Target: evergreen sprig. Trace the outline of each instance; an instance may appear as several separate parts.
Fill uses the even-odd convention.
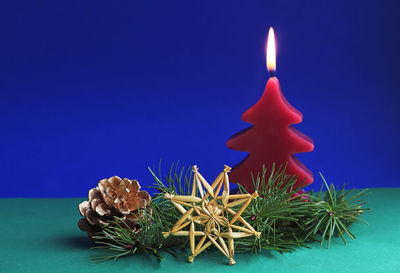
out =
[[[321,190],[317,196],[309,195],[312,205],[310,208],[310,218],[306,223],[308,230],[309,230],[308,235],[310,236],[319,234],[321,238],[321,246],[323,245],[325,240],[327,240],[327,247],[329,248],[331,240],[334,235],[340,236],[345,244],[346,244],[345,234],[352,239],[356,239],[355,235],[349,229],[353,223],[358,222],[369,224],[359,217],[359,216],[369,209],[361,207],[367,203],[362,198],[368,194],[368,188],[355,193],[351,190],[345,190],[344,186],[338,191],[332,183],[330,187],[321,173],[320,174],[327,192]]]
[[[365,203],[362,199],[367,193],[367,189],[361,191],[345,190],[343,186],[339,191],[333,184],[329,185],[321,174],[323,184],[319,193],[301,191],[305,185],[305,181],[295,188],[298,177],[287,175],[285,166],[277,168],[273,167],[268,174],[265,168],[253,180],[254,189],[258,191],[259,195],[247,208],[241,216],[261,233],[260,238],[248,237],[235,240],[235,248],[240,251],[251,252],[258,252],[264,249],[282,252],[289,252],[294,250],[298,247],[307,247],[309,241],[320,240],[322,246],[326,240],[328,249],[333,237],[339,235],[346,244],[345,235],[355,240],[355,236],[350,230],[350,226],[355,222],[367,223],[359,217],[368,209],[362,207]],[[188,244],[188,239],[178,239],[172,236],[164,239],[162,232],[170,230],[172,225],[182,216],[169,201],[164,199],[165,193],[184,195],[190,195],[192,176],[191,168],[179,167],[178,163],[171,166],[167,175],[163,178],[160,165],[157,171],[154,167],[149,170],[154,179],[154,183],[151,187],[159,192],[153,197],[149,207],[139,213],[146,216],[139,219],[140,230],[138,232],[131,229],[127,223],[118,217],[93,238],[98,245],[94,248],[106,251],[104,255],[95,256],[93,260],[100,261],[134,254],[139,251],[143,251],[161,260],[160,250],[163,249],[173,254],[177,247],[186,248]],[[246,189],[238,184],[240,193],[245,193]],[[322,191],[324,186],[327,191]]]
[[[302,189],[303,182],[296,188],[297,177],[286,174],[286,166],[276,170],[274,165],[268,177],[266,175],[266,170],[264,166],[261,175],[259,173],[256,178],[253,177],[253,186],[260,196],[254,200],[243,214],[244,219],[250,223],[257,230],[261,232],[260,239],[248,237],[237,242],[239,250],[255,252],[264,249],[276,250],[282,252],[289,252],[300,246],[306,246],[305,242],[307,238],[307,231],[304,220],[309,210],[309,204],[302,199],[303,195],[294,196]],[[241,192],[247,192],[242,186],[238,186]]]
[[[94,236],[94,240],[99,245],[93,248],[96,249],[105,250],[104,255],[94,256],[93,260],[100,262],[109,259],[116,259],[123,256],[134,254],[138,251],[141,250],[159,259],[163,259],[159,253],[160,248],[165,244],[164,239],[161,232],[166,228],[165,224],[168,222],[162,218],[167,214],[167,213],[159,211],[161,207],[152,203],[150,205],[150,210],[146,209],[139,212],[143,217],[138,217],[138,224],[141,228],[138,232],[130,227],[123,219],[116,217],[114,221],[110,221],[108,226],[106,227],[99,233]],[[150,214],[149,211],[153,211]]]

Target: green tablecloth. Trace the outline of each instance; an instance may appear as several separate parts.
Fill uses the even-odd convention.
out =
[[[96,264],[89,259],[97,250],[90,250],[91,244],[85,234],[77,228],[77,222],[80,216],[76,206],[85,198],[57,199],[0,199],[0,272],[119,272],[150,272],[158,270],[164,272],[194,272],[198,273],[223,271],[228,272],[375,272],[400,272],[400,187],[391,189],[372,189],[373,194],[367,197],[368,205],[372,210],[362,218],[371,224],[368,226],[359,224],[353,225],[352,230],[358,238],[345,246],[340,239],[334,239],[329,250],[321,247],[316,243],[311,244],[312,249],[300,248],[292,253],[282,254],[266,251],[259,255],[245,254],[235,254],[236,265],[230,266],[226,265],[226,259],[217,252],[206,252],[197,257],[193,264],[186,263],[186,258],[182,255],[177,258],[163,252],[165,259],[160,262],[153,258],[142,254]]]

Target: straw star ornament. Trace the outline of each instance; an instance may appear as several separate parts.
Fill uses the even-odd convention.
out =
[[[213,245],[229,259],[229,265],[235,264],[234,255],[234,239],[252,236],[260,237],[260,233],[255,230],[241,215],[254,198],[258,197],[257,191],[252,194],[238,194],[230,195],[228,172],[232,169],[224,165],[224,170],[218,175],[214,182],[210,185],[198,171],[197,166],[193,166],[192,171],[194,172],[191,195],[187,196],[183,195],[165,194],[165,198],[170,200],[175,207],[181,212],[182,216],[175,224],[169,232],[162,232],[166,238],[170,235],[177,236],[189,236],[191,255],[188,259],[189,262],[193,262],[194,258],[211,245]],[[241,206],[237,211],[232,208]],[[222,195],[219,194],[222,188]]]

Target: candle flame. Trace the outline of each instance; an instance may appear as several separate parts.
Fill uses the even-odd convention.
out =
[[[268,37],[266,49],[266,57],[267,67],[270,72],[274,72],[276,69],[276,47],[275,40],[274,31],[272,27],[270,27],[268,35]]]

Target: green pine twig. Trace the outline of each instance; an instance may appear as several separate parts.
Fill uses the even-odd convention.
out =
[[[345,235],[352,239],[356,239],[355,235],[350,230],[351,225],[357,222],[369,224],[360,218],[361,213],[362,214],[370,208],[362,208],[365,202],[362,198],[369,194],[368,189],[366,189],[356,192],[353,190],[345,190],[344,186],[338,191],[333,184],[329,185],[321,173],[319,173],[327,192],[320,191],[317,196],[309,195],[313,205],[310,209],[310,218],[307,222],[308,230],[308,236],[313,236],[319,234],[321,238],[321,247],[327,240],[327,248],[329,248],[333,236],[340,236],[345,245],[346,243]]]

